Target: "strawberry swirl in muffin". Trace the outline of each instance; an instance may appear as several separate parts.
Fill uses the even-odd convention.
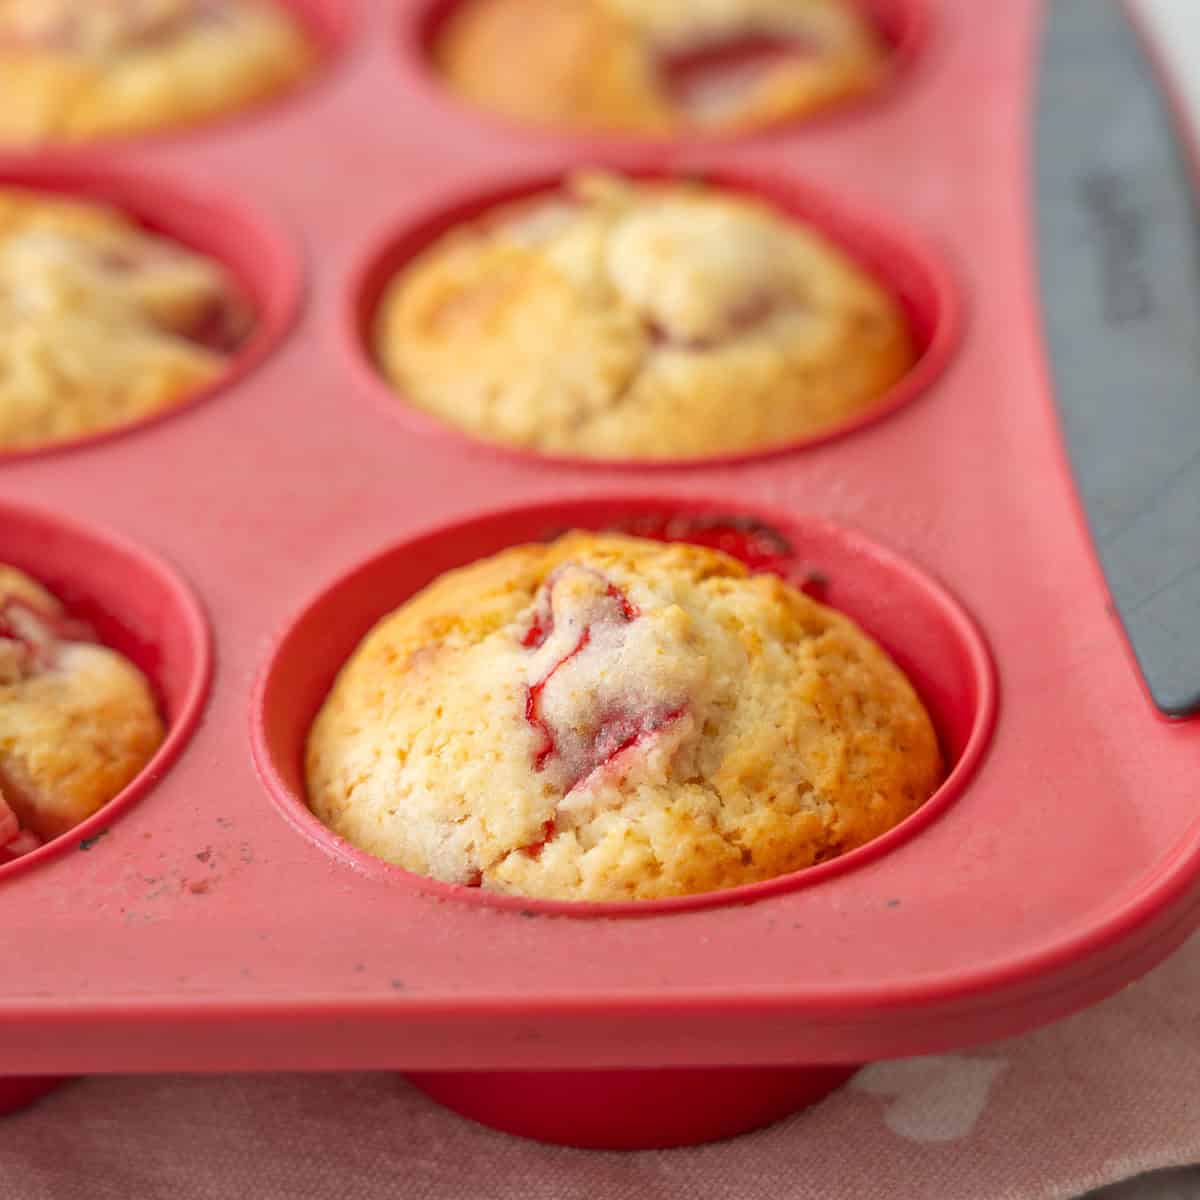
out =
[[[114,798],[144,767],[164,739],[164,729],[149,685],[138,669],[117,652],[98,643],[88,627],[70,616],[54,596],[17,569],[0,564],[0,863],[71,830]]]
[[[913,337],[901,305],[848,256],[815,230],[746,195],[696,183],[639,183],[606,173],[574,175],[562,191],[503,206],[446,234],[400,271],[384,292],[373,336],[380,366],[403,400],[478,438],[515,447],[600,459],[683,459],[771,448],[834,428],[875,405],[916,362]]]
[[[296,20],[273,0],[0,0],[0,144],[33,144],[137,133],[180,126],[244,107],[288,87],[314,67],[316,50]]]
[[[462,0],[435,39],[434,60],[451,89],[477,106],[526,123],[583,131],[661,134],[752,129],[804,116],[881,87],[889,72],[888,51],[881,36],[854,0]]]
[[[930,718],[904,674],[859,627],[772,574],[756,574],[716,549],[609,534],[574,533],[547,545],[521,546],[447,574],[377,624],[344,667],[309,733],[306,766],[310,808],[334,831],[369,854],[442,881],[561,901],[650,899],[704,892],[764,880],[836,857],[884,833],[917,809],[942,780],[941,756]]]
[[[223,266],[168,239],[151,234],[111,207],[0,187],[0,449],[28,448],[116,428],[168,408],[221,377],[252,326],[252,311]]]

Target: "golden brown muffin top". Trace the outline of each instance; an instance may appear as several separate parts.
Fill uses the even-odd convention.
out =
[[[588,131],[653,134],[755,128],[813,112],[880,86],[887,73],[887,52],[879,35],[854,0],[463,0],[435,41],[435,57],[450,86],[476,105],[528,123]]]
[[[522,546],[445,575],[374,627],[344,668],[309,734],[307,763],[310,804],[318,817],[350,842],[393,863],[440,880],[553,899],[623,900],[685,895],[763,880],[837,856],[882,834],[924,802],[940,781],[941,761],[933,726],[912,687],[883,651],[853,623],[772,575],[755,575],[720,551],[620,536],[574,533],[548,545]]]
[[[218,377],[251,327],[251,312],[228,273],[217,263],[170,240],[151,234],[111,207],[14,189],[0,189],[0,448],[32,446],[115,427],[170,405]]]
[[[291,84],[311,68],[317,55],[306,32],[282,3],[271,0],[0,0],[0,144],[32,144],[136,133],[184,125],[250,104]]]
[[[0,834],[11,833],[11,817],[33,839],[48,839],[71,829],[107,803],[141,770],[162,741],[164,732],[149,685],[139,671],[119,653],[96,643],[92,632],[66,612],[56,598],[23,573],[0,563]]]
[[[844,253],[820,234],[753,197],[697,182],[636,182],[606,173],[580,173],[563,190],[499,208],[444,235],[399,273],[384,294],[376,322],[375,343],[381,366],[404,400],[486,440],[542,451],[600,458],[686,458],[771,447],[833,427],[875,403],[911,366],[916,355],[899,303]]]

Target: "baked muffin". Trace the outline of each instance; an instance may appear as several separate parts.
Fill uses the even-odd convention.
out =
[[[0,862],[72,829],[107,803],[144,767],[163,740],[164,732],[149,685],[139,671],[120,654],[96,643],[88,628],[70,617],[56,599],[22,572],[0,563]]]
[[[750,129],[802,116],[879,87],[889,71],[885,43],[854,0],[462,0],[440,31],[434,43],[434,61],[451,88],[475,105],[530,124],[585,131],[646,134]]]
[[[900,306],[878,283],[818,233],[750,197],[694,183],[638,183],[603,173],[571,177],[563,192],[502,207],[443,236],[399,273],[385,290],[376,320],[375,345],[381,369],[407,402],[481,438],[515,447],[601,459],[691,458],[766,448],[834,427],[874,404],[915,362],[913,340]]]
[[[56,141],[71,142],[109,135],[127,135],[186,125],[247,106],[290,85],[314,66],[316,51],[299,25],[276,0],[0,0],[0,144],[27,145]]]
[[[686,895],[760,881],[835,857],[880,835],[918,808],[939,784],[942,763],[930,720],[909,682],[879,647],[854,624],[772,574],[753,575],[735,559],[709,548],[609,534],[572,533],[548,545],[524,545],[445,575],[376,625],[345,665],[309,733],[306,764],[310,808],[327,826],[366,852],[439,880],[547,899],[609,901]]]
[[[10,189],[0,189],[0,448],[24,448],[102,431],[142,418],[178,402],[221,376],[251,325],[250,309],[221,265],[168,240],[146,232],[109,207]]]

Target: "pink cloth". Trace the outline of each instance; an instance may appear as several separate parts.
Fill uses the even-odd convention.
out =
[[[923,1197],[965,1200],[1039,1200],[1068,1197],[1151,1168],[1200,1160],[1200,940],[1195,940],[1165,966],[1105,1004],[1044,1031],[974,1051],[872,1066],[823,1104],[772,1128],[730,1142],[696,1149],[628,1154],[585,1152],[546,1147],[491,1132],[447,1114],[392,1074],[88,1079],[62,1089],[34,1108],[0,1122],[0,1196],[32,1200],[173,1200],[289,1197],[529,1200],[671,1200],[710,1196],[730,1200],[880,1200]]]

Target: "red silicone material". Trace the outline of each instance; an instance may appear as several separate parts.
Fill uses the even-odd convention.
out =
[[[854,1075],[856,1067],[741,1067],[573,1072],[451,1072],[411,1074],[408,1080],[436,1101],[463,1116],[497,1129],[553,1143],[588,1149],[657,1149],[699,1144],[747,1133],[819,1101]]]
[[[0,1079],[0,1116],[7,1115],[27,1107],[59,1087],[64,1080],[54,1077],[18,1076]]]
[[[1043,361],[1030,239],[1029,114],[1039,3],[929,0],[929,29],[896,85],[871,105],[759,138],[599,152],[593,145],[503,131],[440,96],[396,29],[406,8],[363,0],[327,80],[268,110],[203,131],[58,157],[0,159],[0,179],[72,188],[86,178],[114,183],[145,217],[226,258],[255,288],[269,336],[256,367],[167,419],[73,449],[0,461],[0,550],[85,606],[115,641],[135,632],[173,723],[169,751],[94,824],[0,875],[8,965],[0,981],[0,1071],[13,1076],[98,1072],[372,1068],[490,1075],[440,1086],[444,1099],[499,1124],[505,1073],[829,1066],[962,1047],[1029,1029],[1103,998],[1160,961],[1200,923],[1200,825],[1196,816],[1197,723],[1160,720],[1144,695],[1076,506]],[[531,531],[529,514],[567,521],[621,503],[679,511],[714,506],[775,521],[828,564],[831,602],[852,606],[918,677],[962,775],[929,810],[854,859],[755,891],[627,914],[578,915],[460,895],[355,857],[314,826],[293,797],[303,720],[354,632],[442,566]],[[783,196],[823,197],[854,243],[884,235],[944,316],[948,271],[970,314],[943,372],[888,417],[833,440],[735,466],[589,468],[487,451],[463,437],[413,433],[355,353],[364,269],[440,209],[519,188],[581,163],[636,161],[648,170],[710,171]],[[512,1079],[522,1132],[572,1141],[668,1141],[715,1136],[707,1122],[664,1104],[662,1126],[562,1130],[560,1094]],[[730,1090],[729,1129],[755,1124],[770,1091]],[[204,622],[180,578],[194,586],[212,623],[217,669],[201,712],[209,663]],[[298,254],[307,258],[307,303],[297,307]],[[302,624],[313,597],[329,624]],[[994,689],[976,627],[996,664]]]

